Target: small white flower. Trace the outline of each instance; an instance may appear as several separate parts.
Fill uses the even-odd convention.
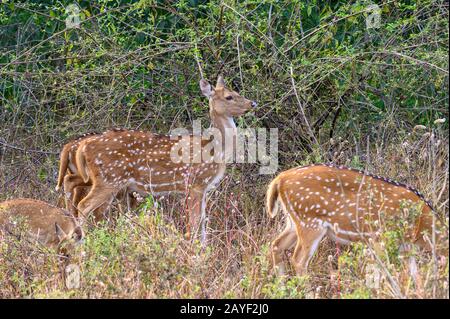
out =
[[[444,118],[440,119],[438,119],[434,121],[434,124],[442,124],[446,122],[446,119]]]
[[[423,125],[416,125],[413,129],[413,131],[419,130],[423,130],[427,129],[427,127]]]

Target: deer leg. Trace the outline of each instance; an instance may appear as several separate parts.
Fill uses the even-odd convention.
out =
[[[206,191],[204,191],[201,198],[200,209],[201,238],[201,242],[203,246],[205,246],[207,242],[207,225],[206,206]]]
[[[64,184],[63,182],[64,188],[64,193],[65,191],[67,197],[71,197],[73,189],[78,186],[82,185],[86,185],[85,184],[82,178],[82,177],[76,174],[67,174],[64,178]]]
[[[308,264],[317,249],[320,242],[325,235],[328,230],[321,228],[317,229],[313,229],[301,228],[298,234],[298,240],[292,258],[292,262],[296,271],[297,275],[305,275],[307,271]]]
[[[81,215],[85,218],[90,214],[88,213],[94,212],[95,217],[96,221],[97,221],[103,218],[104,213],[107,209],[114,198],[117,192],[115,189],[99,186],[93,186],[90,191],[88,195],[78,204],[78,209]]]
[[[92,186],[78,186],[73,189],[73,195],[70,203],[70,207],[69,211],[76,217],[78,217],[78,212],[77,207],[79,203],[83,198],[87,196],[91,187]]]
[[[117,193],[116,198],[118,201],[117,207],[119,211],[119,213],[123,213],[124,211],[123,203],[126,207],[125,209],[130,212],[130,208],[128,200],[128,193],[126,188],[121,190]]]
[[[76,174],[67,174],[64,178],[64,192],[66,196],[66,209],[68,210],[72,210],[71,207],[73,203],[74,189],[79,186],[87,186],[87,184],[83,181],[82,177]],[[71,202],[72,199],[72,204]]]
[[[272,242],[271,247],[271,252],[272,256],[273,266],[276,272],[280,275],[284,275],[286,271],[285,265],[283,261],[283,256],[285,251],[291,248],[296,244],[297,240],[297,235],[294,228],[293,230],[290,226],[291,225],[287,225],[286,229]]]
[[[187,231],[185,235],[187,239],[191,240],[198,237],[198,235],[202,222],[202,215],[204,212],[204,205],[202,202],[204,197],[202,192],[194,191],[190,191],[187,196],[187,208],[189,216],[189,222],[187,226]]]

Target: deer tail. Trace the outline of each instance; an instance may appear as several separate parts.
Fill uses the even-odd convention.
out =
[[[270,217],[273,218],[276,216],[279,210],[278,204],[279,190],[279,182],[278,178],[275,178],[269,185],[266,195],[266,209]]]
[[[86,145],[82,144],[78,148],[76,154],[76,165],[78,169],[78,171],[84,182],[87,183],[89,182],[89,175],[87,171],[87,167],[86,163],[85,152],[84,153],[85,146]]]
[[[64,146],[60,154],[60,162],[57,183],[56,188],[55,186],[56,192],[60,190],[63,183],[64,177],[66,173],[68,166],[68,161],[71,144],[69,143],[65,145]]]

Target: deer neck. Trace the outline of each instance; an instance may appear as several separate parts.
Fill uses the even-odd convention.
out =
[[[219,115],[211,108],[210,113],[212,123],[212,127],[218,129],[220,132],[220,141],[218,141],[222,146],[222,150],[223,154],[224,162],[227,162],[227,159],[232,158],[234,150],[234,146],[236,142],[237,130],[233,117],[229,116]]]

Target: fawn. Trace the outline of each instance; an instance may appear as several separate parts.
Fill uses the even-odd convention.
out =
[[[84,236],[83,230],[72,215],[65,210],[38,200],[21,198],[9,200],[0,203],[0,230],[8,234],[15,235],[20,235],[16,228],[18,224],[18,219],[23,219],[26,224],[25,226],[30,239],[35,240],[48,247],[59,250],[62,244],[67,248],[81,241]]]

